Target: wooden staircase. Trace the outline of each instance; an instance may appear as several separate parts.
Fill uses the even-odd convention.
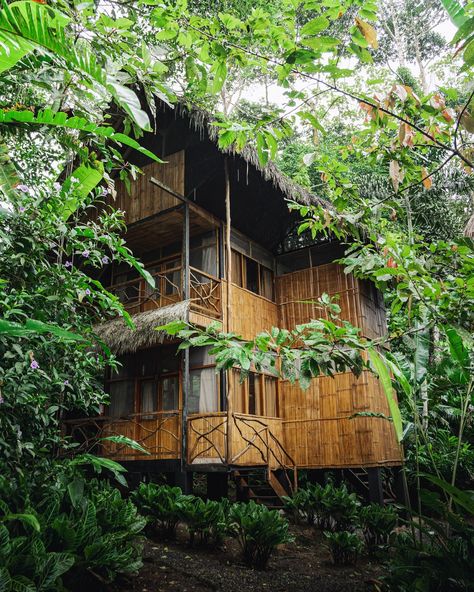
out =
[[[283,497],[292,495],[294,489],[294,485],[285,470],[272,470],[267,467],[255,466],[235,469],[231,472],[236,483],[241,499],[246,500],[253,500],[266,506],[271,509],[282,509],[284,505]]]

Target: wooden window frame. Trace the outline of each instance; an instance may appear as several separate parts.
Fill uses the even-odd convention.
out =
[[[258,296],[270,302],[274,303],[276,302],[275,291],[275,275],[274,270],[262,264],[258,261],[241,253],[235,249],[232,249],[232,253],[239,257],[240,273],[241,275],[242,285],[235,283],[232,276],[230,280],[232,284],[250,293]],[[258,292],[254,292],[246,287],[247,283],[247,277],[246,260],[250,260],[257,265],[257,274]],[[261,280],[262,270],[263,268],[271,273],[272,281],[272,300],[262,294],[262,284]]]

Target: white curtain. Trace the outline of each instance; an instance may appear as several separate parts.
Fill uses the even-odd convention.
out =
[[[110,404],[109,413],[110,417],[118,418],[121,417],[126,417],[134,412],[134,395],[135,385],[134,381],[119,381],[110,383]]]
[[[218,412],[217,387],[217,377],[215,372],[215,368],[204,368],[200,369],[191,370],[190,375],[191,390],[188,402],[188,413],[194,413]]]
[[[217,403],[217,389],[215,369],[213,368],[208,368],[201,371],[200,382],[199,413],[210,412],[215,412],[218,410]]]

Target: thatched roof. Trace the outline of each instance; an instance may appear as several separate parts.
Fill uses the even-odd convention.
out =
[[[190,301],[188,300],[161,308],[133,315],[133,319],[136,328],[132,330],[126,324],[122,317],[110,320],[95,327],[95,333],[115,354],[120,355],[127,353],[132,353],[142,348],[150,347],[161,344],[167,338],[167,333],[162,331],[156,331],[155,328],[177,320],[187,321]]]
[[[271,182],[275,188],[281,191],[286,198],[307,205],[318,205],[323,207],[329,211],[333,211],[334,207],[330,202],[320,197],[315,195],[309,190],[294,182],[279,169],[274,162],[270,161],[265,165],[261,165],[256,148],[250,145],[246,145],[242,150],[237,151],[234,145],[224,148],[218,147],[218,127],[212,124],[217,120],[211,113],[202,109],[187,106],[183,102],[179,102],[175,107],[177,114],[187,116],[195,130],[199,131],[202,134],[207,134],[210,140],[215,143],[221,153],[234,155],[242,158],[247,164],[252,166],[260,172],[265,180]]]
[[[464,231],[464,235],[467,237],[474,239],[474,213],[470,218],[465,227]]]

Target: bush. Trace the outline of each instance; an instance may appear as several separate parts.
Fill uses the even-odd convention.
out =
[[[373,552],[378,547],[383,546],[388,544],[390,535],[397,523],[397,513],[393,507],[383,507],[377,504],[371,504],[361,508],[359,513],[360,523],[364,535],[364,539],[369,552]]]
[[[179,487],[173,487],[165,485],[159,485],[152,483],[141,483],[138,488],[132,494],[132,499],[137,506],[140,512],[154,527],[158,527],[168,539],[174,537],[177,526],[183,514],[183,510],[186,498]]]
[[[358,511],[360,504],[355,493],[349,493],[345,483],[338,487],[328,483],[322,490],[320,513],[321,511],[320,525],[324,528],[334,531],[354,531],[358,524]]]
[[[356,534],[347,531],[331,532],[324,531],[324,535],[328,540],[333,561],[335,565],[347,565],[356,563],[358,556],[362,549],[362,542]]]
[[[425,517],[421,520],[427,524],[421,527],[423,534],[421,544],[418,538],[419,523],[415,522],[416,535],[414,539],[410,531],[401,532],[396,537],[393,550],[393,555],[388,565],[388,574],[384,579],[389,590],[395,592],[410,592],[414,590],[420,590],[424,592],[474,592],[474,527],[462,517],[453,513],[447,513],[442,520],[432,520]]]
[[[141,540],[139,535],[146,522],[138,513],[132,502],[122,498],[119,491],[107,483],[94,480],[87,481],[78,474],[63,488],[57,482],[45,498],[39,501],[35,507],[17,508],[13,513],[4,501],[0,505],[0,550],[0,591],[21,590],[28,592],[35,590],[45,591],[61,589],[61,578],[72,582],[81,580],[84,575],[92,574],[102,581],[112,581],[119,574],[136,572],[141,566]]]
[[[245,562],[249,565],[259,569],[265,569],[272,552],[277,545],[287,543],[293,540],[288,531],[288,523],[276,510],[270,510],[264,506],[256,504],[253,500],[247,503],[238,503],[231,506],[229,514],[229,527],[231,534],[237,538],[242,550]]]
[[[290,515],[295,523],[299,523],[304,519],[310,525],[319,524],[321,517],[323,487],[317,484],[310,484],[305,488],[301,488],[291,497],[284,497],[285,507],[285,512]]]
[[[214,501],[209,500],[205,501],[198,497],[190,496],[186,496],[183,502],[181,512],[182,520],[187,526],[189,534],[191,547],[194,543],[197,535],[201,544],[211,544],[215,546],[221,545],[227,530],[229,508],[230,506],[228,500]]]
[[[57,589],[60,585],[60,577],[71,568],[74,563],[74,557],[68,553],[63,553],[47,551],[41,534],[37,531],[26,530],[26,536],[22,534],[14,535],[5,524],[0,524],[0,591],[5,592],[12,592],[18,590],[25,592],[47,592]]]

